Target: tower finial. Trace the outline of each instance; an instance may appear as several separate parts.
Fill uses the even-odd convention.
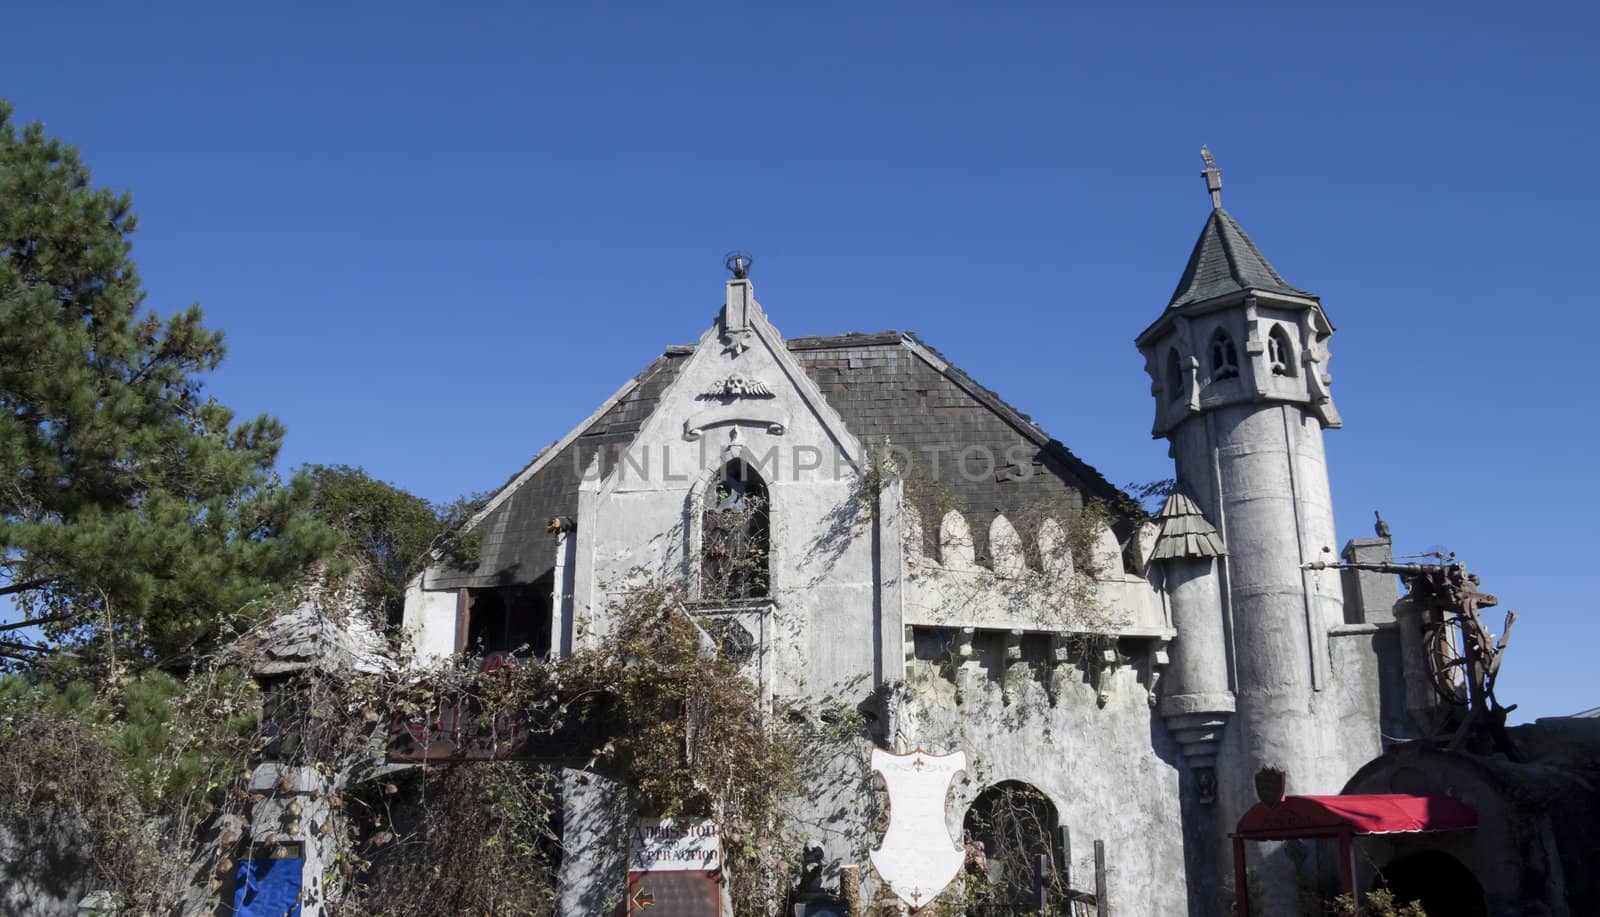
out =
[[[1201,175],[1207,180],[1207,187],[1212,199],[1214,209],[1221,209],[1220,197],[1221,187],[1221,170],[1217,168],[1214,158],[1207,146],[1202,145],[1201,154],[1206,166]]]
[[[735,279],[744,279],[748,278],[753,259],[749,253],[742,251],[737,250],[727,253],[724,262],[725,266],[732,274]]]

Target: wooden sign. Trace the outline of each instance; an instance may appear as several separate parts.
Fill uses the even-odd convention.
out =
[[[629,837],[629,866],[627,892],[628,914],[649,917],[720,917],[722,892],[722,856],[719,827],[711,820],[642,818],[636,820]]]
[[[721,882],[717,875],[694,871],[668,871],[648,872],[630,871],[628,875],[627,904],[629,917],[721,917]]]
[[[643,872],[660,871],[721,871],[720,833],[717,824],[710,820],[641,818],[636,820],[630,837],[629,869]]]

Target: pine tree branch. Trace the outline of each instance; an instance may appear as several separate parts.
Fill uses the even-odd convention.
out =
[[[74,615],[63,613],[39,618],[0,624],[0,632],[9,631],[43,624],[56,622],[70,619]]]
[[[0,588],[0,596],[9,595],[42,587],[55,581],[55,578],[44,578],[16,583]]]

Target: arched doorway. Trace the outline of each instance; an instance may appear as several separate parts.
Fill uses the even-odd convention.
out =
[[[1038,911],[1041,903],[1054,909],[1052,913],[1074,913],[1067,909],[1069,898],[1057,808],[1041,790],[1020,781],[1003,781],[984,790],[969,807],[963,822],[964,841],[968,848],[967,872],[972,905],[967,913],[986,915],[1032,914]]]
[[[1429,850],[1398,858],[1382,870],[1373,888],[1386,888],[1393,894],[1397,903],[1419,901],[1426,914],[1456,917],[1487,917],[1487,908],[1483,888],[1471,871],[1452,855],[1436,850]]]

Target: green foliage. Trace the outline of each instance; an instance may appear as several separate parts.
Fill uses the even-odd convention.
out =
[[[179,797],[204,782],[207,774],[218,766],[230,768],[241,762],[256,729],[254,682],[238,670],[226,670],[188,685],[156,670],[126,680],[115,694],[99,692],[87,682],[73,681],[59,687],[20,675],[0,676],[0,717],[10,722],[43,718],[75,725],[91,738],[103,764],[120,772],[132,794],[142,806],[158,806],[161,800]],[[25,748],[17,748],[13,754],[27,753]]]
[[[1124,495],[1120,502],[1124,510],[1124,514],[1131,518],[1142,519],[1154,515],[1161,507],[1176,488],[1176,479],[1168,478],[1144,482],[1131,482],[1121,488]]]
[[[267,416],[236,423],[231,410],[203,395],[198,375],[217,367],[223,356],[222,334],[205,328],[197,306],[163,319],[144,308],[144,293],[129,251],[136,222],[128,195],[94,188],[76,150],[31,124],[19,132],[10,121],[11,107],[0,101],[0,595],[9,594],[30,617],[49,621],[48,635],[144,662],[166,660],[212,638],[225,624],[248,617],[254,604],[332,544],[328,529],[298,510],[310,494],[303,482],[281,483],[272,471],[284,429]]]
[[[356,571],[368,602],[388,620],[398,621],[407,582],[425,567],[435,554],[461,567],[476,563],[477,537],[461,531],[464,524],[483,502],[483,496],[468,497],[446,505],[435,504],[374,478],[358,467],[313,465],[302,470],[311,487],[310,513],[340,534],[342,546],[335,552],[341,568],[331,572]]]
[[[72,839],[93,862],[98,883],[131,913],[171,913],[192,879],[187,858],[197,829],[224,799],[223,785],[239,772],[258,743],[255,682],[236,669],[206,669],[181,682],[165,673],[150,671],[102,691],[82,681],[55,686],[18,675],[0,677],[0,821],[17,836],[25,836],[31,821],[48,815],[63,816],[78,836]]]
[[[1377,889],[1367,894],[1364,906],[1360,913],[1368,917],[1427,917],[1426,913],[1418,901],[1400,902],[1386,889]],[[1337,917],[1354,917],[1357,913],[1353,897],[1347,893],[1336,897],[1328,912]]]

